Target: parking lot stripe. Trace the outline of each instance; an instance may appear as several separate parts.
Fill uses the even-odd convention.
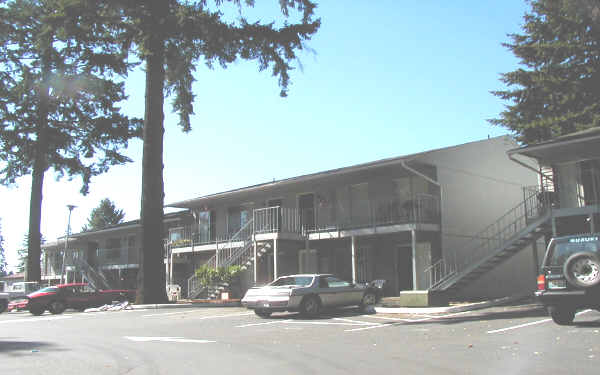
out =
[[[338,318],[334,318],[334,320],[336,320],[353,323],[359,323],[363,325],[380,325],[380,323],[369,322],[357,321],[348,319]]]
[[[1,321],[0,320],[0,324],[16,323],[31,322],[49,321],[56,320],[68,319],[74,317],[72,316],[67,315],[65,316],[61,316],[39,317],[32,317],[24,319],[5,320]]]
[[[180,314],[184,314],[197,312],[206,311],[205,309],[197,309],[195,310],[180,311],[174,312],[165,313],[151,314],[143,315],[144,318],[150,317],[163,316],[175,315]]]
[[[195,317],[191,317],[194,319],[201,320],[208,319],[223,318],[227,317],[244,316],[252,315],[255,313],[251,312],[245,312],[243,313],[232,314],[220,315],[207,316]]]
[[[254,326],[269,325],[279,323],[285,323],[291,321],[289,318],[288,320],[263,322],[261,323],[253,323],[236,326],[236,328],[242,328]]]
[[[353,332],[366,330],[384,327],[390,326],[394,326],[399,324],[400,323],[395,323],[385,322],[378,325],[364,327],[351,329],[345,330],[345,332]]]
[[[529,326],[541,324],[552,321],[552,319],[544,319],[542,320],[536,321],[519,325],[509,327],[495,330],[487,331],[488,334],[498,333],[505,332],[511,330],[527,327]],[[583,314],[591,311],[593,311],[588,309],[580,312],[575,315],[578,315]]]

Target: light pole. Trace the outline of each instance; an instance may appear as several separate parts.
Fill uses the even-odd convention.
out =
[[[65,264],[66,259],[66,255],[68,248],[68,242],[71,228],[70,225],[71,216],[72,210],[77,206],[73,205],[67,205],[68,211],[69,209],[68,222],[67,230],[66,234],[65,247],[63,254],[62,270],[61,275],[61,282],[64,283],[67,281]]]

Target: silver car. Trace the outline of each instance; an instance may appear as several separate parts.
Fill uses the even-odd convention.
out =
[[[358,306],[364,311],[375,305],[379,299],[383,280],[378,280],[370,284],[355,284],[340,279],[330,274],[299,274],[279,277],[271,283],[262,287],[255,287],[248,290],[241,302],[243,306],[253,310],[259,317],[269,317],[273,311],[298,311],[302,314],[309,317],[317,316],[323,308],[346,306]]]

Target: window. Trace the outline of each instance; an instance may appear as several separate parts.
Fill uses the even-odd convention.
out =
[[[549,252],[549,265],[552,266],[562,267],[566,260],[573,254],[580,252],[584,252],[599,253],[600,245],[599,238],[596,236],[583,236],[561,241],[555,243],[554,247]]]
[[[238,232],[250,219],[250,210],[244,207],[240,206],[230,207],[228,210],[228,234],[232,235]]]
[[[205,243],[210,242],[214,240],[214,220],[215,216],[213,211],[206,210],[198,212],[198,243]]]
[[[370,219],[370,204],[368,194],[368,183],[363,183],[359,184],[353,185],[350,188],[351,216],[352,223],[356,225],[361,225],[369,223]]]
[[[337,278],[332,276],[328,276],[326,277],[325,277],[328,287],[331,288],[347,287],[351,286],[351,283]]]
[[[106,254],[106,258],[109,259],[119,258],[120,257],[121,249],[121,239],[119,238],[109,238],[107,241],[106,245],[107,249]]]
[[[313,277],[307,276],[299,276],[297,277],[282,277],[276,280],[269,285],[272,286],[288,286],[292,285],[297,286],[307,286],[311,285],[313,281]]]

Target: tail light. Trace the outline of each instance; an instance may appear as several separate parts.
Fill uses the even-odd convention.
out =
[[[540,274],[537,278],[537,289],[542,291],[546,289],[546,279],[544,274]]]

